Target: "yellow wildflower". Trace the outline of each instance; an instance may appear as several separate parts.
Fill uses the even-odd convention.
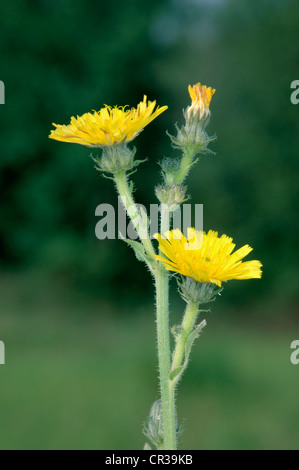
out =
[[[179,229],[172,230],[165,233],[165,238],[158,234],[154,236],[159,242],[159,249],[168,259],[159,255],[155,255],[156,259],[162,262],[167,270],[176,272],[204,283],[209,282],[221,286],[223,280],[242,279],[261,278],[262,273],[260,269],[262,265],[258,260],[243,262],[241,260],[253,250],[248,244],[242,247],[233,253],[235,246],[231,238],[226,235],[219,237],[217,232],[211,230],[207,233],[197,231],[193,228],[189,228],[187,239]]]
[[[72,117],[69,125],[59,125],[52,123],[57,128],[51,131],[50,138],[58,141],[81,144],[90,147],[95,147],[110,146],[133,140],[143,129],[147,125],[168,108],[167,106],[157,107],[155,111],[156,101],[148,101],[145,95],[143,101],[138,104],[137,108],[127,109],[124,107],[114,107],[106,106],[99,111],[95,111],[92,113],[86,113],[81,116]]]
[[[187,109],[188,116],[197,114],[199,111],[199,118],[201,119],[205,116],[209,114],[210,112],[209,108],[212,97],[216,90],[211,87],[207,87],[198,83],[193,86],[189,85],[188,90],[192,101],[191,105]]]

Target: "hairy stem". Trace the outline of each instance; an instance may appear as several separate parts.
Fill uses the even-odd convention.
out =
[[[129,216],[143,246],[146,252],[149,256],[153,256],[155,253],[149,236],[147,224],[147,218],[142,216],[141,212],[138,209],[134,201],[131,190],[129,186],[126,173],[123,171],[114,175],[114,179],[117,189],[119,195],[128,215]]]
[[[195,325],[196,320],[199,308],[199,304],[194,302],[188,302],[186,308],[181,326],[181,331],[176,343],[175,349],[173,354],[172,367],[172,371],[179,367],[183,365],[183,358],[184,360],[186,342]]]
[[[169,375],[171,368],[170,334],[169,321],[169,284],[168,273],[162,264],[157,264],[153,272],[155,277],[156,297],[156,311],[158,354],[159,369],[160,389],[162,408],[163,436],[163,443],[162,448],[166,450],[176,450],[176,418],[174,393]],[[120,172],[114,175],[114,179],[117,189],[127,213],[130,218],[147,254],[152,257],[155,253],[148,232],[146,225],[146,220],[143,219],[133,199],[131,190],[129,186],[125,172]],[[162,205],[161,213],[160,232],[162,234],[169,230],[170,216],[167,205]]]
[[[161,263],[156,272],[156,294],[157,326],[158,350],[159,367],[160,387],[162,409],[163,431],[164,440],[163,445],[163,450],[176,450],[176,418],[174,394],[173,394],[169,377],[171,366],[170,336],[169,319],[169,284],[168,273]],[[160,233],[163,234],[169,229],[169,212],[167,206],[162,205],[161,216]]]
[[[177,184],[182,184],[186,177],[192,165],[194,156],[194,152],[189,150],[190,151],[184,151],[181,161],[180,167],[176,175],[174,182]]]

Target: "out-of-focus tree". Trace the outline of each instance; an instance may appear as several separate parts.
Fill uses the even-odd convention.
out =
[[[292,305],[296,298],[298,279],[296,260],[298,256],[298,144],[299,108],[290,103],[290,83],[299,77],[298,38],[299,4],[295,1],[219,1],[172,0],[161,2],[130,0],[124,2],[88,0],[75,2],[71,1],[3,0],[0,6],[0,42],[1,78],[6,86],[6,104],[0,108],[1,157],[0,162],[1,208],[0,248],[2,264],[21,267],[33,265],[83,290],[88,287],[109,296],[112,283],[117,282],[125,299],[128,283],[136,283],[143,298],[150,286],[150,279],[141,273],[130,252],[119,240],[98,242],[94,236],[95,208],[101,202],[116,202],[110,183],[94,171],[86,148],[74,145],[63,145],[47,139],[52,122],[67,123],[70,117],[100,107],[105,103],[137,105],[144,93],[161,104],[169,104],[169,110],[140,135],[136,142],[140,158],[149,157],[149,161],[140,167],[135,177],[137,187],[142,184],[145,196],[135,195],[140,203],[154,202],[152,187],[159,177],[158,159],[173,152],[163,131],[175,132],[171,122],[182,121],[181,110],[188,104],[187,85],[200,81],[218,89],[213,99],[210,132],[217,132],[218,139],[212,146],[217,155],[203,157],[188,182],[193,203],[204,203],[204,228],[212,228],[232,235],[238,245],[251,242],[255,249],[254,256],[264,263],[264,282],[248,283],[248,288],[228,290],[224,297],[245,300],[252,306],[251,298]]]

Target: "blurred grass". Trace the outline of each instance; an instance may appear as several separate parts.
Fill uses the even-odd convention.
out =
[[[0,449],[141,449],[144,442],[141,429],[152,402],[157,398],[154,317],[148,306],[132,312],[116,311],[113,305],[98,304],[61,293],[53,286],[37,282],[30,278],[2,277],[0,292],[0,337],[6,344],[6,366],[0,366],[0,412],[1,418]],[[185,430],[180,448],[187,449],[298,449],[299,437],[298,376],[299,368],[290,363],[290,344],[295,334],[293,329],[260,329],[235,323],[232,318],[223,318],[218,314],[208,315],[208,327],[193,349],[192,360],[180,386],[178,397],[179,419],[185,418]]]

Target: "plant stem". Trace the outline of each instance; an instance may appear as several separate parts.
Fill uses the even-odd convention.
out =
[[[181,326],[182,329],[180,335],[177,340],[175,349],[173,355],[172,370],[174,370],[182,365],[185,353],[185,348],[186,342],[195,325],[196,320],[199,308],[199,304],[194,302],[188,302],[185,311],[183,320]]]
[[[182,184],[188,173],[192,165],[193,160],[194,156],[194,152],[189,150],[190,151],[184,151],[181,161],[180,167],[176,175],[174,182],[177,184]]]
[[[169,318],[169,284],[168,273],[161,263],[159,265],[155,277],[156,287],[157,331],[160,388],[162,407],[163,433],[164,440],[163,445],[163,450],[176,450],[176,418],[174,394],[171,387],[171,383],[169,376],[171,365],[170,337]],[[167,206],[162,205],[161,214],[160,233],[163,235],[169,228],[169,212]]]
[[[155,254],[148,232],[148,227],[144,225],[146,225],[146,219],[143,219],[140,212],[137,207],[132,196],[131,190],[129,187],[126,173],[122,171],[114,175],[114,179],[119,195],[128,215],[132,222],[142,244],[148,255],[151,256]]]
[[[176,418],[174,393],[169,375],[171,368],[170,333],[169,324],[169,283],[168,274],[163,265],[158,263],[154,272],[156,291],[156,311],[158,354],[159,368],[160,388],[162,408],[163,434],[164,439],[163,444],[163,449],[168,450],[176,450]],[[147,229],[144,225],[141,215],[133,199],[132,195],[125,172],[120,172],[114,175],[114,180],[123,204],[148,255],[152,256],[155,253]],[[160,233],[162,234],[169,230],[169,212],[168,207],[162,203],[160,229]]]

